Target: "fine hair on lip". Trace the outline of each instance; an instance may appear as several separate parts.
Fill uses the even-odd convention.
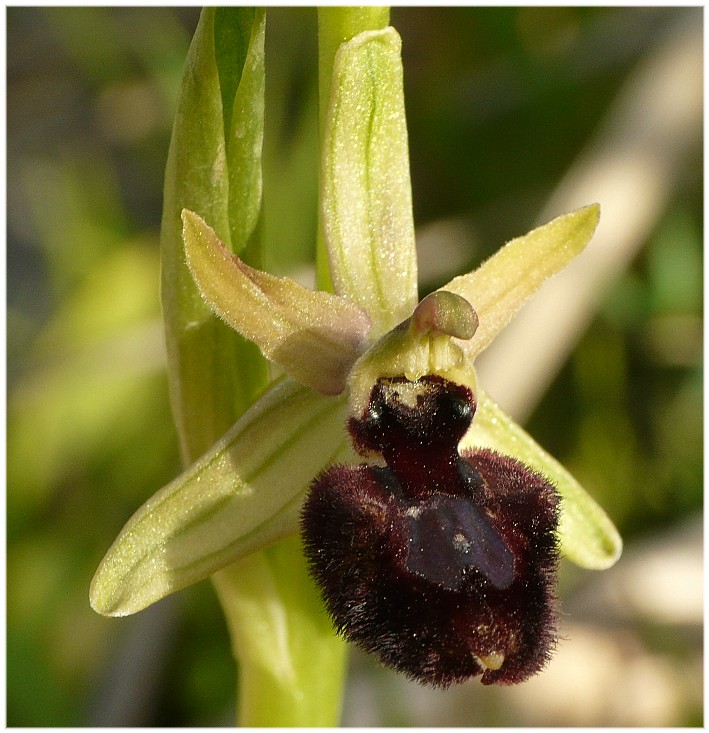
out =
[[[459,443],[473,419],[476,399],[469,388],[432,374],[415,380],[383,376],[372,386],[368,408],[348,423],[354,446],[363,455],[382,456],[384,464],[336,465],[324,471],[314,481],[303,508],[301,527],[306,557],[329,614],[338,632],[386,664],[425,684],[445,687],[478,675],[484,684],[520,683],[543,668],[555,644],[558,497],[554,486],[519,460],[487,450],[459,451]]]

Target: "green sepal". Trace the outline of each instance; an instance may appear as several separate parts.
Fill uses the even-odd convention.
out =
[[[332,76],[336,53],[342,44],[349,41],[363,31],[383,29],[389,25],[390,12],[387,6],[348,7],[344,6],[326,6],[317,8],[318,24],[318,78],[320,147],[322,152],[332,89]],[[334,292],[324,237],[322,218],[322,205],[319,209],[316,255],[316,280],[318,289]],[[322,202],[323,194],[321,186],[320,201]]]
[[[401,39],[392,27],[383,30],[365,31],[340,46],[335,57],[329,108],[324,135],[321,186],[322,218],[332,280],[336,292],[361,306],[370,314],[374,338],[388,331],[411,314],[417,303],[417,269],[409,167],[408,145],[403,94],[403,72],[401,60]]]
[[[134,613],[169,594],[198,581],[233,562],[297,531],[301,503],[313,477],[335,460],[353,460],[343,427],[348,409],[345,398],[327,398],[285,377],[268,390],[212,449],[144,504],[129,520],[103,559],[91,584],[90,597],[92,608],[103,615],[118,616]]]
[[[440,289],[460,294],[474,307],[479,319],[479,326],[473,338],[461,344],[469,359],[473,359],[484,350],[519,310],[528,298],[536,292],[546,279],[560,271],[575,257],[582,252],[590,240],[599,222],[600,208],[596,203],[561,216],[523,236],[513,239],[472,272],[455,278]]]
[[[565,468],[542,448],[483,391],[479,389],[476,395],[478,400],[477,410],[471,427],[461,444],[461,449],[486,447],[514,457],[540,472],[555,485],[562,499],[559,532],[562,555],[581,567],[598,570],[606,569],[615,564],[622,552],[622,540],[616,528],[600,506],[596,503]]]

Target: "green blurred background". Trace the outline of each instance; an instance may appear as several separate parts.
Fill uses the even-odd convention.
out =
[[[223,618],[207,581],[126,620],[101,619],[88,606],[88,584],[99,561],[130,513],[180,470],[177,444],[169,410],[160,317],[158,243],[163,171],[182,66],[199,13],[192,8],[7,8],[8,267],[7,723],[12,726],[228,725],[233,721],[235,672]],[[545,674],[518,688],[489,690],[474,682],[446,692],[420,688],[353,652],[344,713],[345,725],[472,726],[516,725],[685,726],[702,724],[703,171],[700,86],[695,96],[699,115],[656,145],[657,180],[666,182],[663,196],[600,190],[594,200],[619,202],[643,223],[634,239],[618,229],[619,263],[605,271],[590,311],[573,334],[573,350],[554,368],[548,385],[522,385],[527,401],[515,410],[538,440],[572,469],[618,524],[626,543],[626,554],[611,572],[593,573],[562,564],[561,593],[565,611],[558,655]],[[641,138],[623,104],[608,123],[608,113],[635,89],[636,74],[669,48],[688,49],[682,35],[702,41],[702,8],[552,8],[393,8],[392,23],[402,34],[414,197],[424,292],[477,264],[507,239],[530,229],[571,168],[584,161],[622,162],[622,152],[603,145],[621,128],[631,141]],[[272,9],[267,22],[266,242],[275,244],[267,266],[274,271],[312,279],[317,186],[316,25],[313,9]],[[649,88],[640,88],[640,104],[672,111],[679,95],[650,71]],[[546,354],[546,327],[533,348]],[[493,394],[506,406],[503,384]]]

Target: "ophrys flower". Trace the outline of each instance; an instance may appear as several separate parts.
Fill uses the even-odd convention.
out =
[[[371,391],[382,377],[414,382],[433,374],[470,389],[476,404],[476,416],[460,447],[491,448],[516,457],[554,482],[561,497],[560,551],[586,567],[605,567],[616,561],[621,541],[602,511],[566,472],[499,409],[476,385],[472,362],[541,283],[583,249],[598,222],[598,207],[592,206],[562,217],[510,243],[474,272],[454,279],[441,290],[459,296],[472,306],[480,322],[473,334],[460,331],[464,320],[448,295],[439,295],[418,310],[415,249],[400,60],[400,41],[393,29],[363,33],[341,47],[336,59],[322,166],[323,221],[334,293],[314,291],[244,265],[223,247],[213,230],[195,212],[183,212],[185,252],[197,285],[214,310],[286,371],[208,453],[152,498],[127,523],[102,562],[91,586],[93,608],[106,615],[126,615],[205,577],[241,557],[297,531],[303,499],[316,476],[333,464],[353,464],[359,461],[344,428],[349,417],[360,418],[370,406]],[[415,328],[396,329],[414,314]],[[509,572],[508,562],[491,574]]]

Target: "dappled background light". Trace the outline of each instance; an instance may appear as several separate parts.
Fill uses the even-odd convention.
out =
[[[685,726],[702,724],[703,652],[702,485],[703,481],[702,8],[643,7],[489,8],[393,8],[392,23],[402,35],[414,202],[423,295],[492,254],[502,243],[563,212],[598,200],[603,210],[597,235],[575,265],[547,285],[478,362],[481,384],[566,466],[607,511],[624,536],[626,551],[615,568],[597,574],[562,562],[560,594],[564,610],[558,652],[546,672],[518,687],[489,689],[474,681],[446,691],[422,688],[353,651],[344,711],[346,726]],[[164,167],[182,67],[199,12],[191,8],[12,8],[7,9],[8,391],[7,723],[14,726],[148,725],[227,725],[233,721],[234,668],[224,621],[210,583],[202,583],[121,621],[99,617],[88,606],[88,584],[100,559],[132,511],[181,469],[169,407],[159,297],[159,232]],[[318,163],[315,11],[295,8],[268,10],[264,232],[267,242],[290,242],[266,262],[267,269],[313,282]]]

